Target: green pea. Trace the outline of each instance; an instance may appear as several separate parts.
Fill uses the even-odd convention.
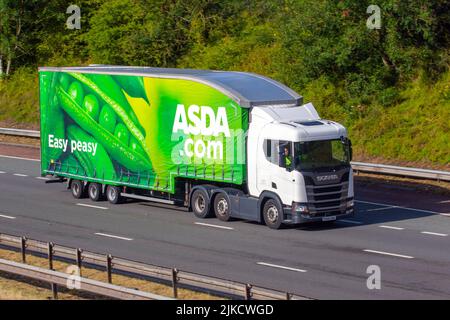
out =
[[[70,84],[68,91],[69,96],[78,104],[81,105],[83,101],[84,91],[82,86],[79,82],[75,81]]]
[[[70,84],[70,80],[68,75],[64,73],[61,73],[61,75],[59,81],[62,88],[66,91],[68,90]]]
[[[137,139],[132,136],[130,138],[129,147],[134,151],[138,152],[142,154],[146,153],[145,152],[139,143]]]
[[[120,123],[118,123],[115,129],[114,135],[122,142],[126,145],[129,146],[130,134],[128,130],[124,124]]]
[[[83,106],[87,113],[97,122],[99,118],[100,109],[98,100],[94,95],[90,94],[84,98]]]
[[[110,106],[106,104],[102,108],[99,118],[99,124],[105,129],[111,133],[114,133],[116,125],[117,119],[116,115],[114,111]]]

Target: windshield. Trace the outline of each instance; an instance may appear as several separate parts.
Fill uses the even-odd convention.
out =
[[[339,139],[335,140],[312,141],[306,142],[294,142],[295,169],[299,171],[307,171],[317,169],[329,169],[349,165],[349,148],[348,144],[344,143]]]

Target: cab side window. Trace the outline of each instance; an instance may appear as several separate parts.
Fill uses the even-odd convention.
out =
[[[292,156],[291,143],[287,141],[266,139],[264,142],[264,151],[266,159],[270,162],[278,166],[285,168],[290,168],[292,163]]]
[[[264,140],[264,146],[263,146],[266,159],[270,162],[277,165],[279,164],[279,160],[278,153],[276,149],[276,145],[278,145],[278,141],[277,140],[273,140],[268,139]]]

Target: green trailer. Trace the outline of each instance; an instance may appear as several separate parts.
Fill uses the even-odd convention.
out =
[[[134,75],[110,72],[106,73],[98,68],[40,68],[41,134],[41,169],[43,175],[54,175],[91,182],[175,193],[175,179],[182,178],[241,185],[245,178],[245,145],[241,140],[248,127],[248,109],[241,108],[234,100],[213,87],[181,77],[156,77],[141,75]]]

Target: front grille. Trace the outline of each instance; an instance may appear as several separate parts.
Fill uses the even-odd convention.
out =
[[[307,190],[308,203],[308,207],[310,212],[313,216],[327,216],[343,214],[346,212],[346,205],[348,192],[348,188],[349,182],[342,179],[340,183],[336,184],[328,185],[320,185],[322,186],[310,185],[306,186]]]

